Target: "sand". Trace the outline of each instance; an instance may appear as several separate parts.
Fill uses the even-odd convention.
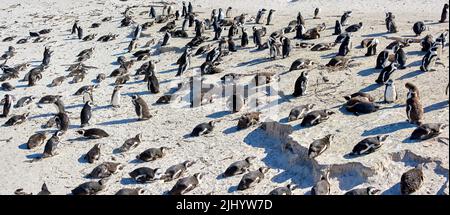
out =
[[[419,67],[423,54],[418,43],[405,48],[408,58],[408,69],[397,71],[393,76],[401,98],[394,104],[380,104],[386,108],[376,113],[357,117],[339,109],[344,102],[343,96],[359,91],[370,92],[379,102],[383,100],[384,88],[374,84],[379,72],[374,69],[376,57],[364,57],[365,49],[357,48],[364,38],[375,37],[380,40],[379,51],[391,42],[383,36],[415,37],[411,26],[417,21],[424,21],[429,29],[424,33],[436,36],[449,26],[438,22],[444,1],[436,0],[419,1],[317,0],[288,1],[282,0],[232,0],[226,1],[196,0],[192,1],[201,18],[209,18],[211,9],[233,7],[233,17],[243,13],[255,16],[258,8],[276,9],[272,26],[267,26],[269,34],[286,26],[301,11],[306,20],[307,30],[325,21],[327,28],[319,39],[308,42],[334,42],[333,30],[334,22],[344,11],[353,10],[349,24],[364,22],[364,29],[354,34],[351,56],[358,65],[347,70],[332,72],[310,69],[309,95],[299,98],[292,98],[293,86],[301,71],[286,72],[296,58],[308,58],[324,66],[337,51],[338,46],[329,51],[312,52],[307,49],[294,48],[289,59],[267,60],[268,50],[256,52],[252,45],[226,57],[220,67],[227,73],[251,74],[267,70],[280,75],[277,85],[286,97],[273,96],[270,101],[280,101],[275,110],[263,111],[262,121],[275,121],[293,131],[280,137],[257,127],[236,131],[237,120],[245,111],[233,114],[224,109],[224,99],[218,99],[211,104],[192,109],[183,104],[152,106],[161,95],[170,90],[177,83],[175,62],[183,51],[176,48],[185,45],[194,35],[194,28],[189,29],[189,39],[172,38],[168,47],[174,50],[159,54],[157,44],[151,47],[155,54],[150,58],[159,61],[156,66],[157,76],[161,83],[161,93],[157,95],[148,93],[146,83],[139,77],[124,85],[121,109],[112,109],[109,105],[115,79],[109,77],[94,93],[95,106],[90,128],[102,128],[112,136],[99,140],[80,140],[76,131],[80,123],[79,116],[83,103],[82,96],[72,96],[79,87],[92,84],[98,73],[108,74],[118,67],[116,60],[118,56],[132,57],[126,51],[133,27],[118,28],[123,12],[127,6],[139,6],[132,9],[135,21],[141,24],[150,20],[147,16],[149,1],[95,1],[43,0],[35,1],[3,0],[0,9],[0,26],[8,27],[0,30],[0,38],[17,35],[13,42],[0,42],[0,50],[5,51],[12,44],[18,52],[7,64],[12,65],[29,62],[35,67],[41,63],[44,46],[50,46],[54,52],[50,66],[43,74],[44,78],[34,87],[28,87],[26,82],[19,81],[27,71],[21,72],[20,78],[8,81],[17,88],[11,92],[0,91],[0,97],[9,92],[17,98],[33,95],[39,98],[49,94],[61,94],[71,119],[70,131],[63,137],[58,155],[39,162],[25,162],[43,152],[43,146],[30,150],[25,149],[25,143],[34,132],[43,131],[41,127],[56,111],[50,104],[38,109],[36,104],[13,110],[14,115],[30,112],[30,120],[15,127],[1,127],[0,148],[0,194],[11,195],[17,188],[23,188],[25,192],[37,193],[44,181],[53,194],[69,194],[71,189],[86,181],[85,175],[101,162],[114,160],[125,164],[125,168],[111,177],[105,190],[98,194],[113,194],[122,188],[143,187],[147,194],[160,195],[171,188],[175,182],[158,182],[142,185],[129,179],[128,173],[138,167],[166,168],[186,160],[197,161],[184,176],[199,172],[206,173],[203,183],[189,194],[267,194],[274,188],[292,183],[297,184],[296,195],[308,194],[318,176],[318,171],[331,167],[332,194],[340,195],[351,189],[372,186],[376,187],[388,196],[400,194],[399,185],[401,174],[421,163],[425,163],[425,181],[423,187],[414,194],[431,195],[448,193],[449,153],[448,144],[433,140],[414,143],[405,141],[415,128],[406,122],[405,106],[407,90],[403,87],[406,82],[415,83],[421,91],[421,100],[425,108],[425,122],[448,123],[449,110],[445,88],[448,82],[448,46],[435,72],[421,73]],[[256,156],[257,160],[251,169],[266,166],[271,168],[262,182],[255,188],[241,192],[235,189],[242,176],[220,179],[216,178],[233,162],[248,156]],[[332,109],[337,112],[327,122],[308,129],[301,128],[299,120],[288,124],[286,118],[292,107],[313,102],[317,109]],[[84,63],[99,68],[90,70],[82,83],[71,84],[68,80],[58,87],[47,88],[53,79],[66,74],[67,64],[73,64],[79,51],[95,46],[94,55]],[[331,133],[336,135],[335,142],[313,165],[298,154],[285,150],[286,137],[295,142],[299,151],[308,147],[311,142]],[[391,135],[390,139],[378,152],[354,159],[344,157],[360,139],[383,134]],[[94,41],[82,42],[69,33],[75,19],[85,28],[85,34],[98,33],[98,37],[109,33],[120,34],[116,40],[104,43]],[[173,148],[164,158],[148,163],[137,163],[134,156],[148,148],[163,146]],[[147,121],[138,121],[129,95],[140,94],[149,105],[153,118]],[[41,43],[14,44],[18,39],[26,37],[29,31],[38,31],[45,28],[52,28],[48,41]],[[221,120],[211,134],[197,138],[186,138],[196,125],[216,119]],[[143,143],[128,153],[114,155],[113,150],[138,133],[143,133]],[[86,163],[82,158],[85,153],[97,143],[103,144],[101,159],[93,164]],[[387,11],[394,12],[399,30],[398,34],[385,34],[384,16]],[[150,39],[162,40],[163,33],[157,32],[164,24],[156,24],[143,33],[151,35],[138,40],[141,47]],[[111,15],[113,20],[91,30],[89,25]],[[223,73],[206,77],[208,83],[219,83]],[[192,68],[200,66],[204,61],[204,57],[192,57]],[[321,7],[320,19],[312,19],[315,7]],[[137,62],[131,70],[132,74],[144,62]],[[447,127],[441,136],[448,138],[450,133]],[[323,85],[322,75],[328,77],[329,83]],[[288,37],[293,38],[296,33],[289,33]],[[54,128],[44,130],[52,134]],[[209,31],[205,34],[213,37],[213,33]],[[249,34],[253,24],[248,24]],[[300,42],[292,38],[292,44]],[[177,10],[182,1],[177,1]],[[7,120],[0,119],[0,125]]]

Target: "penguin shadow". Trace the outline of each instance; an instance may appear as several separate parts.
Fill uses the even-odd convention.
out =
[[[309,127],[313,127],[311,126],[302,126],[301,123],[302,120],[297,120],[297,123],[299,124],[292,126],[292,127],[294,131],[298,131],[309,128]]]
[[[379,83],[375,83],[373,84],[372,84],[360,90],[362,92],[367,92],[365,93],[373,91],[377,89],[383,85],[377,84]]]
[[[77,137],[75,138],[67,139],[67,142],[76,142],[74,141],[81,142],[87,142],[91,139],[88,138],[82,137]]]
[[[31,160],[38,159],[42,158],[43,157],[43,153],[35,153],[27,155],[26,154],[26,158]]]
[[[178,71],[178,68],[172,68],[174,69],[170,69],[163,71],[159,72],[159,74],[166,74],[176,72]]]
[[[403,80],[413,78],[420,75],[424,74],[425,73],[420,70],[416,70],[416,71],[411,72],[404,75],[397,79],[398,80]]]
[[[119,183],[125,186],[130,185],[134,185],[141,184],[139,183],[135,180],[132,178],[123,178],[119,181],[121,182]]]
[[[233,126],[233,127],[228,128],[223,131],[224,134],[226,135],[230,135],[236,133],[240,131],[237,126]]]
[[[27,143],[24,143],[18,146],[18,148],[22,150],[28,150],[28,148]]]
[[[141,96],[145,95],[149,95],[152,94],[148,91],[142,91],[140,92],[132,92],[121,94],[124,96],[130,96],[137,95]]]
[[[336,56],[336,53],[331,53],[327,54],[320,56],[322,59],[327,59],[332,58]]]
[[[140,164],[145,163],[145,162],[136,158],[128,162],[130,164]]]
[[[279,123],[285,124],[289,123],[289,117],[286,117],[281,119],[280,118]]]
[[[353,113],[348,111],[345,106],[341,106],[338,110],[344,115],[351,116],[358,116]],[[366,114],[362,114],[360,115],[364,115]]]
[[[365,156],[363,155],[359,155],[350,153],[346,153],[348,154],[343,155],[343,158],[349,160],[359,158]]]
[[[231,186],[228,190],[228,193],[231,193],[238,192],[238,187],[236,184],[235,186]]]
[[[360,71],[357,73],[359,76],[363,76],[364,77],[369,76],[377,72],[377,69],[373,68],[368,68],[370,69],[367,69]]]
[[[84,164],[88,163],[88,162],[85,156],[86,156],[86,154],[82,154],[78,159],[77,161],[82,164]]]
[[[29,87],[28,84],[22,84],[24,85],[19,85],[15,86],[17,90],[18,89],[21,88],[25,88]]]
[[[370,34],[362,35],[362,37],[379,37],[390,34],[391,33],[385,32],[381,32],[383,33],[374,33]]]
[[[84,107],[84,104],[73,104],[75,105],[70,105],[65,107],[65,109],[73,109],[80,108]]]
[[[125,83],[124,85],[131,85],[135,84],[144,83],[143,79],[140,79],[130,82]],[[116,84],[112,85],[115,86],[115,85]]]
[[[112,108],[112,105],[104,105],[102,106],[95,106],[93,109],[94,111],[106,109]]]
[[[395,104],[394,106],[388,107],[384,107],[382,108],[383,110],[388,109],[392,109],[403,108],[407,106],[404,104]],[[376,104],[382,104],[386,105],[388,103],[383,102],[379,102]]]
[[[396,183],[396,184],[384,191],[383,191],[381,195],[400,195],[400,183]]]
[[[411,137],[408,137],[406,138],[402,141],[402,143],[409,144],[416,144],[424,141],[418,140],[413,140],[409,138]]]
[[[416,127],[416,125],[410,123],[405,120],[406,121],[392,123],[390,124],[379,126],[375,128],[368,130],[364,131],[362,135],[363,136],[370,136],[383,135],[393,133],[402,130]]]
[[[296,174],[289,173],[287,170],[283,171],[277,175],[274,176],[271,180],[272,182],[282,184],[288,182],[289,180],[291,184],[295,184],[296,189],[303,189],[314,186],[314,181],[310,179],[301,179],[300,177],[296,177]]]
[[[46,118],[54,115],[55,114],[48,113],[46,114],[35,115],[28,118],[31,119],[35,119],[42,118]]]
[[[232,112],[228,111],[220,111],[215,113],[214,113],[207,116],[209,118],[217,119],[220,118],[224,117],[230,114],[232,114]]]
[[[245,62],[238,63],[237,66],[240,67],[250,66],[254,66],[268,62],[272,61],[270,60],[272,59],[264,58],[258,58],[256,59],[255,59]]]
[[[125,51],[117,53],[116,53],[111,56],[113,56],[117,57],[118,56],[122,56],[127,54],[128,52],[129,51]]]
[[[97,125],[101,126],[105,126],[118,125],[134,123],[139,122],[138,120],[134,118],[129,118],[131,119],[123,119],[110,121],[104,122],[97,124]]]
[[[407,67],[417,67],[422,65],[422,61],[420,60],[416,61],[415,61],[409,64]]]
[[[448,101],[441,101],[443,102],[439,102],[435,104],[425,107],[424,110],[425,113],[431,112],[442,109],[449,107],[449,105]]]

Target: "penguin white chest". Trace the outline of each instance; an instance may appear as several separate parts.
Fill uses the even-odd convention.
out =
[[[393,85],[389,86],[386,86],[385,93],[385,102],[395,102],[397,96],[396,95],[396,91],[395,86],[391,86]]]

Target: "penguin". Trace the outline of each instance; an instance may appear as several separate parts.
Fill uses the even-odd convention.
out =
[[[376,55],[377,49],[378,43],[379,45],[379,40],[377,39],[372,39],[374,40],[370,40],[370,41],[367,45],[367,54],[366,52],[365,56],[372,56]]]
[[[305,59],[301,58],[296,60],[291,64],[291,66],[289,70],[289,72],[296,70],[300,70],[308,67],[309,66],[313,65],[314,63],[314,62],[308,59]]]
[[[422,47],[421,51],[424,52],[429,52],[433,46],[434,42],[435,43],[434,39],[432,35],[428,35],[426,36],[422,39],[420,43]]]
[[[139,133],[134,137],[126,140],[117,150],[119,153],[123,153],[131,150],[135,148],[139,145],[140,145],[142,137],[142,133]]]
[[[334,138],[334,135],[331,134],[324,137],[325,138],[318,139],[314,141],[310,144],[308,152],[308,156],[310,159],[314,159],[320,155],[329,148],[329,147],[332,143]]]
[[[191,49],[187,47],[184,53],[178,61],[179,62],[177,62],[179,66],[178,71],[176,75],[177,77],[182,75],[189,69],[190,65]]]
[[[167,151],[170,149],[166,147],[161,147],[159,148],[151,148],[144,151],[138,155],[137,154],[136,159],[146,162],[152,161],[156,160],[165,156]]]
[[[71,191],[72,194],[75,195],[94,195],[103,190],[106,188],[106,183],[108,179],[106,178],[105,178],[98,181],[92,181],[83,183],[78,186],[72,190]]]
[[[166,46],[168,43],[171,37],[171,33],[168,31],[167,31],[164,36],[163,41],[161,45],[162,46]]]
[[[53,104],[55,107],[57,111],[57,113],[62,113],[66,112],[65,110],[64,101],[63,103],[62,98],[61,100],[60,98],[56,100]]]
[[[262,9],[260,10],[259,10],[255,19],[255,23],[258,24],[262,24],[260,23],[264,16],[266,11],[266,9]]]
[[[346,26],[347,24],[348,18],[351,17],[352,11],[346,11],[341,17],[341,18],[340,22],[342,26]]]
[[[181,15],[179,11],[180,10],[176,10],[175,15],[175,20],[178,21],[179,20]]]
[[[350,35],[349,35],[345,37],[340,46],[339,49],[337,56],[346,56],[350,51],[352,46],[351,37]]]
[[[182,195],[187,193],[191,191],[197,187],[202,183],[202,179],[204,176],[204,174],[202,173],[197,173],[192,176],[186,177],[178,180],[177,182],[169,192],[168,190],[168,194],[171,195]]]
[[[189,2],[188,5],[188,11],[187,9],[188,14],[192,14],[194,11],[193,12],[193,7],[191,2]]]
[[[276,10],[270,9],[269,12],[267,19],[267,21],[266,25],[270,25],[273,17],[273,13],[277,11]]]
[[[123,188],[121,189],[114,194],[116,195],[143,195],[145,192],[145,190],[141,188]],[[178,10],[177,12],[179,13]]]
[[[419,164],[417,167],[413,168],[402,174],[400,184],[400,191],[402,195],[409,195],[416,192],[417,191],[422,187],[424,181],[423,164]]]
[[[334,31],[333,35],[340,35],[342,32],[342,27],[340,22],[338,21],[340,20],[336,20],[335,27],[334,26]]]
[[[449,126],[448,124],[438,123],[429,123],[425,124],[422,124],[413,131],[409,139],[412,140],[420,140],[418,141],[428,140],[437,137],[441,134],[443,130]]]
[[[313,19],[320,19],[319,15],[318,17],[320,10],[320,8],[316,8],[314,12],[314,16]]]
[[[244,175],[238,185],[237,190],[241,191],[254,187],[264,179],[265,175],[269,170],[270,169],[265,167],[261,167],[257,170],[248,172],[248,173]]]
[[[292,191],[295,189],[295,185],[291,184],[286,185],[288,186],[280,187],[276,188],[269,193],[269,195],[292,195]]]
[[[396,87],[393,80],[391,79],[385,83],[384,101],[386,103],[393,103],[397,101],[398,99],[398,95]]]
[[[245,114],[239,118],[237,127],[238,127],[239,130],[245,129],[257,124],[258,123],[259,123],[261,112],[251,112],[246,114]]]
[[[46,138],[46,137],[45,133],[40,133],[42,132],[34,134],[28,139],[27,144],[27,149],[32,149],[37,147],[41,145],[45,142]]]
[[[13,97],[11,95],[7,94],[4,97],[3,111],[1,115],[0,114],[0,118],[4,118],[8,117],[11,113],[13,108]]]
[[[408,90],[407,97],[407,99],[412,98],[412,93],[414,93],[416,97],[420,99],[420,92],[417,86],[410,82],[407,82],[405,85],[405,86]]]
[[[282,55],[283,59],[289,57],[291,49],[291,43],[289,38],[285,37],[284,37],[282,41]]]
[[[179,178],[187,171],[187,167],[188,168],[194,164],[196,162],[191,161],[187,160],[189,161],[184,161],[183,163],[177,164],[172,166],[167,169],[161,178],[164,179],[164,182],[167,182],[178,179]]]
[[[246,173],[249,169],[252,164],[252,161],[256,159],[255,155],[250,157],[248,157],[243,160],[237,161],[229,165],[229,166],[222,175],[224,178],[238,175]]]
[[[57,150],[60,143],[60,137],[62,137],[63,133],[62,131],[58,131],[54,133],[52,137],[48,140],[47,141],[45,145],[43,154],[42,155],[41,159],[46,158],[48,158],[57,155]]]
[[[231,18],[232,16],[232,10],[233,8],[232,7],[228,7],[225,13],[225,17],[227,18]]]
[[[325,51],[330,50],[337,44],[335,43],[318,43],[320,44],[315,44],[311,49],[311,51]]]
[[[385,22],[388,33],[396,33],[398,32],[396,22],[395,24],[395,20],[394,22],[395,17],[392,12],[388,12],[387,14],[386,12],[386,17]]]
[[[438,57],[437,52],[437,47],[435,46],[431,48],[424,57],[423,56],[421,67],[420,65],[420,70],[423,72],[427,72],[432,71],[436,61]]]
[[[449,5],[447,2],[446,5],[445,3],[441,14],[441,18],[439,22],[441,23],[445,23],[447,19],[449,12]]]
[[[128,47],[128,53],[130,53],[137,48],[137,41],[136,39],[132,39],[129,44]]]
[[[366,188],[359,188],[351,190],[345,193],[344,195],[377,195],[381,193],[381,190],[375,188],[375,187],[370,186]]]
[[[115,86],[115,87],[112,94],[111,100],[111,104],[113,108],[120,108],[121,102],[121,89],[124,87],[119,85],[120,86]]]
[[[242,28],[241,44],[241,47],[247,47],[249,43],[249,37],[247,31],[247,29],[246,28]]]
[[[91,125],[90,124],[89,122],[92,116],[92,109],[91,107],[92,103],[90,102],[86,102],[82,109],[80,116],[81,122],[81,128]]]
[[[78,24],[79,20],[75,20],[75,21],[72,27],[71,33],[72,35],[76,33],[77,33],[78,28]]]
[[[82,40],[84,36],[83,37],[84,33],[83,35],[83,30],[80,25],[79,27],[78,25],[77,30],[77,35],[80,40]]]
[[[421,125],[424,117],[424,110],[422,104],[419,99],[416,95],[416,93],[411,93],[411,98],[408,98],[406,103],[406,112],[408,120],[408,122],[412,123],[413,124]]]
[[[357,143],[353,148],[351,153],[349,154],[354,156],[361,155],[366,155],[374,152],[378,150],[386,141],[389,137],[389,135],[381,135],[379,136],[366,138]]]
[[[25,113],[21,115],[14,115],[5,122],[3,126],[12,126],[19,125],[25,122],[25,120],[26,122],[30,113]]]
[[[85,138],[90,139],[100,139],[105,138],[110,136],[107,132],[101,129],[96,128],[92,128],[90,129],[82,129],[75,131],[79,134],[84,136]]]
[[[46,183],[43,183],[42,187],[41,185],[41,190],[38,194],[37,192],[37,195],[51,195],[51,193],[48,189]]]
[[[296,120],[303,119],[305,115],[315,107],[315,104],[306,104],[308,105],[303,105],[295,107],[291,110],[289,115],[288,117],[288,121],[291,122]]]
[[[152,168],[145,167],[141,167],[139,168],[138,168],[129,173],[129,176],[135,180],[139,183],[148,183],[153,181],[158,180],[162,177],[162,170],[159,168],[152,169]]]
[[[187,13],[187,7],[185,2],[183,0],[182,5],[182,15],[183,17],[187,16],[188,11]]]
[[[147,103],[145,102],[143,98],[142,98],[138,95],[133,95],[132,98],[132,102],[135,108],[135,111],[138,117],[138,120],[141,121],[149,120],[152,116],[149,111],[149,109]]]
[[[296,81],[293,96],[296,97],[307,95],[306,94],[308,82],[308,72],[302,72],[298,79]]]
[[[147,87],[150,92],[154,94],[158,94],[160,91],[159,86],[159,82],[156,76],[155,77],[155,72],[150,72],[150,75],[148,77]]]
[[[312,111],[306,114],[301,123],[301,126],[305,127],[306,126],[314,126],[324,122],[324,121],[328,120],[331,115],[335,114],[335,112],[328,110],[315,110],[317,111]]]
[[[397,70],[397,63],[393,62],[388,66],[384,68],[383,69],[380,73],[376,81],[375,82],[379,84],[383,84],[387,83],[387,82],[390,78],[393,73]]]
[[[255,45],[258,49],[261,49],[262,45],[262,40],[260,31],[256,29],[255,25],[253,28],[253,41]]]
[[[389,56],[389,52],[385,50],[381,52],[380,52],[378,56],[376,61],[376,65],[375,69],[383,69],[389,61],[388,62]]]
[[[62,84],[66,79],[66,77],[65,76],[62,76],[55,78],[49,86],[52,87],[54,87],[62,85]]]
[[[61,113],[56,114],[55,119],[55,121],[58,127],[62,133],[66,132],[68,130],[70,123],[70,119],[67,113],[63,112],[59,112]]]
[[[37,81],[38,81],[42,79],[42,73],[36,70],[32,70],[31,72],[30,70],[28,81],[28,86],[35,86]]]
[[[304,33],[306,30],[304,26],[305,25],[297,25],[296,28],[296,34],[295,39],[305,39],[304,34]]]
[[[362,29],[363,27],[363,23],[361,22],[357,24],[355,24],[350,26],[345,29],[346,32],[356,32]]]
[[[86,154],[84,158],[86,160],[90,163],[92,164],[93,163],[97,160],[99,160],[101,153],[100,144],[95,144]]]
[[[116,173],[120,170],[123,169],[123,164],[112,162],[105,162],[101,164],[100,164],[93,169],[90,173],[86,175],[86,178],[97,179],[101,179],[110,177],[111,175]]]
[[[352,105],[348,105],[346,106],[346,110],[352,113],[354,113],[354,115],[358,116],[362,114],[367,114],[375,112],[381,109],[381,107],[370,102],[358,102]]]
[[[302,15],[300,11],[297,16],[296,22],[297,20],[296,24],[297,22],[297,26],[300,25],[305,26],[306,22],[305,24],[305,20]]]
[[[394,48],[395,56],[395,62],[398,63],[398,69],[402,70],[407,68],[406,67],[407,57],[405,52],[401,46],[397,46]]]
[[[50,63],[51,56],[53,55],[53,51],[52,51],[47,47],[45,47],[43,56],[42,65],[44,66],[48,66]]]
[[[413,25],[413,30],[416,35],[416,36],[420,36],[422,33],[423,32],[426,30],[425,23],[421,21],[417,22]]]
[[[89,105],[94,105],[94,102],[92,90],[88,91],[83,94],[83,103],[86,104],[88,102],[92,103]]]
[[[135,29],[133,33],[133,39],[134,39],[136,40],[140,38],[142,30],[142,26],[138,24]]]
[[[197,137],[202,136],[208,134],[212,132],[215,126],[215,121],[211,121],[207,123],[202,123],[196,126],[193,130],[190,135],[192,137]]]
[[[229,38],[228,41],[228,47],[230,52],[237,52],[236,46],[232,38]]]
[[[149,17],[152,19],[156,19],[157,15],[156,16],[156,11],[153,6],[151,6],[149,12]]]
[[[312,187],[311,191],[311,195],[329,195],[331,191],[331,185],[329,182],[329,170],[325,175],[321,176],[321,179]]]

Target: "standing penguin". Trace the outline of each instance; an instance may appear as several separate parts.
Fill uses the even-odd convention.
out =
[[[339,48],[339,50],[337,56],[346,56],[350,51],[352,44],[351,40],[351,36],[349,35],[347,35],[344,39]]]
[[[432,70],[435,64],[437,57],[438,59],[437,51],[438,47],[437,46],[433,46],[427,53],[424,57],[423,56],[421,67],[420,65],[420,70],[424,72],[428,72]]]
[[[255,25],[253,28],[253,41],[256,47],[258,47],[258,49],[260,49],[262,45],[262,40],[260,31],[256,29]]]
[[[342,26],[346,26],[347,24],[348,18],[352,16],[351,15],[352,11],[346,11],[341,17],[341,18],[340,22]]]
[[[311,191],[311,195],[329,195],[330,193],[331,184],[329,182],[329,176],[330,172],[328,170],[327,173],[321,177],[321,179],[312,187]]]
[[[395,54],[395,60],[397,64],[398,62],[398,69],[402,69],[400,70],[406,69],[406,67],[407,57],[405,52],[401,46],[397,46],[394,48]]]
[[[248,34],[246,28],[243,27],[242,29],[241,44],[242,47],[246,47],[249,43],[249,39]]]
[[[402,174],[400,184],[400,190],[402,195],[408,195],[413,193],[417,191],[422,187],[424,179],[423,166],[423,164],[419,164],[416,168],[409,170],[406,172]]]
[[[137,41],[136,39],[132,39],[129,44],[128,49],[128,53],[131,53],[135,48],[136,50],[137,45]]]
[[[133,34],[133,38],[137,40],[138,39],[140,38],[142,30],[142,26],[138,24],[135,29]]]
[[[421,21],[417,22],[413,25],[413,30],[416,35],[416,36],[420,36],[422,33],[422,32],[426,30],[425,23]]]
[[[186,48],[185,52],[183,54],[178,63],[179,67],[176,76],[180,76],[184,74],[189,68],[190,66],[190,62],[191,50],[190,48]]]
[[[89,122],[92,116],[92,112],[91,107],[92,103],[87,101],[82,109],[80,117],[81,121],[81,128],[85,127],[89,125]]]
[[[135,108],[135,111],[138,117],[138,120],[141,121],[147,120],[151,118],[151,117],[147,103],[145,102],[143,98],[142,98],[138,95],[133,95],[132,98],[132,102]]]
[[[380,73],[376,81],[376,83],[381,84],[385,84],[389,80],[391,75],[397,70],[397,63],[393,62],[390,66],[383,68],[383,69]]]
[[[72,35],[76,33],[77,33],[78,27],[78,22],[80,21],[76,20],[75,21],[72,27],[71,33]]]
[[[446,3],[443,8],[440,21],[438,22],[442,23],[446,22],[449,12],[449,5],[450,4]]]
[[[312,142],[309,148],[308,155],[310,159],[313,159],[317,157],[327,150],[331,144],[334,138],[334,135],[330,134],[331,135],[328,135],[323,138],[316,140]]]
[[[302,72],[300,76],[296,81],[295,83],[295,87],[293,95],[295,97],[297,97],[305,95],[306,93],[308,82],[308,72]]]
[[[340,20],[336,20],[335,27],[334,26],[334,31],[333,35],[340,35],[342,32],[342,27],[340,22],[338,21]]]
[[[77,34],[79,39],[82,40],[83,38],[83,34],[84,36],[83,31],[83,30],[80,25],[79,27],[78,25],[77,30]]]
[[[367,54],[366,52],[365,56],[372,56],[376,55],[377,45],[379,44],[379,40],[377,39],[372,39],[374,40],[370,40],[370,41],[367,45]]]
[[[53,103],[56,109],[57,109],[57,113],[65,113],[65,108],[64,103],[61,98],[59,98]]]
[[[155,19],[156,17],[156,12],[153,6],[151,6],[150,9],[149,14],[150,18]]]
[[[386,50],[383,51],[379,53],[376,61],[376,65],[375,69],[383,69],[389,61],[388,62],[389,56],[389,52]]]
[[[297,25],[296,28],[296,34],[295,39],[304,39],[304,35],[305,29],[304,25]]]
[[[45,48],[43,56],[42,65],[44,66],[48,66],[50,64],[50,60],[53,53],[53,51],[50,51],[50,48],[46,47]]]
[[[66,132],[68,130],[70,123],[70,119],[67,113],[64,112],[56,114],[55,118],[55,122],[56,122],[58,127],[62,133]]]
[[[296,18],[297,22],[297,25],[303,25],[304,27],[305,23],[306,25],[305,20],[302,15],[300,11],[297,16],[297,20]]]
[[[161,45],[162,46],[166,46],[168,43],[171,37],[171,33],[167,31],[164,36],[163,41]]]
[[[236,46],[232,38],[230,37],[227,42],[228,42],[228,48],[230,52],[237,52]]]
[[[318,16],[320,12],[320,8],[316,8],[314,12],[314,16],[313,19],[320,19],[320,17]]]
[[[282,57],[284,58],[289,57],[291,49],[291,43],[289,38],[285,37],[283,37],[282,42],[283,43],[282,46]]]
[[[276,10],[270,9],[267,19],[267,21],[266,25],[270,25],[273,17],[273,13],[277,11]]]
[[[113,108],[119,108],[121,104],[121,89],[124,87],[119,85],[120,86],[115,86],[111,99],[111,104]]]
[[[392,79],[388,79],[390,80],[386,83],[385,84],[384,101],[386,103],[393,103],[398,100],[398,96],[396,88],[393,80]]]
[[[11,112],[11,111],[13,107],[13,102],[14,104],[13,97],[11,95],[7,94],[4,97],[3,111],[1,115],[0,114],[0,118],[4,118],[8,117]]]
[[[156,94],[160,92],[159,87],[159,82],[155,74],[155,72],[149,72],[150,74],[148,78],[147,86],[149,91],[154,94]]]
[[[188,5],[188,11],[187,9],[188,14],[192,14],[193,12],[193,7],[191,2],[189,2]]]
[[[398,32],[397,27],[397,26],[394,19],[395,19],[395,16],[391,13],[393,12],[390,12],[386,13],[386,16],[385,23],[388,33],[396,33]]]
[[[42,158],[48,158],[57,155],[57,149],[60,143],[60,137],[64,134],[62,131],[58,131],[53,134],[53,135],[46,143],[44,149],[44,151],[42,155]]]
[[[411,98],[408,98],[406,102],[406,112],[408,120],[408,122],[414,124],[421,125],[424,117],[424,110],[422,104],[416,94],[417,93],[411,93]]]

